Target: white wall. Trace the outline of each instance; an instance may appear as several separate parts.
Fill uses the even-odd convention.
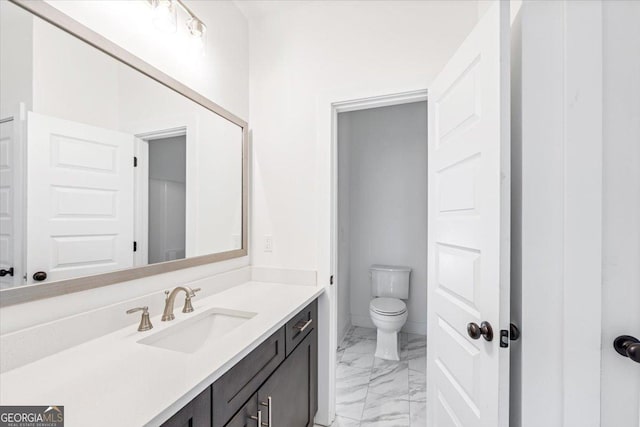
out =
[[[149,177],[154,179],[174,181],[182,183],[186,183],[186,140],[185,135],[157,139],[149,140]]]
[[[24,102],[27,110],[32,107],[32,96],[31,77],[33,65],[32,60],[32,51],[33,39],[31,14],[6,1],[0,1],[0,119],[16,115],[19,103]]]
[[[120,116],[123,106],[120,101],[127,101],[130,94],[122,92],[120,88],[120,74],[131,79],[136,72],[124,66],[118,61],[71,35],[40,19],[33,19],[33,69],[29,79],[33,92],[33,111],[38,113],[113,130],[122,130],[120,123]],[[156,94],[163,89],[158,87],[152,94]]]
[[[155,29],[151,21],[151,9],[146,1],[126,1],[95,0],[89,1],[65,0],[49,0],[49,4],[127,50],[235,114],[247,120],[249,115],[249,36],[247,19],[231,1],[200,1],[186,0],[186,4],[208,26],[205,56],[190,50],[186,39],[187,33],[184,14],[179,15],[177,34],[165,34]]]
[[[477,2],[447,1],[412,2],[395,1],[344,2],[310,2],[263,16],[251,23],[251,126],[253,131],[252,258],[256,265],[319,270],[321,283],[328,281],[330,221],[330,106],[332,102],[426,88],[477,20]],[[274,251],[267,253],[262,250],[264,235],[273,235]]]
[[[349,274],[348,282],[338,282],[339,286],[347,285],[350,290],[350,308],[351,324],[359,326],[374,327],[369,314],[369,303],[371,299],[371,289],[369,277],[369,267],[374,264],[406,265],[412,268],[408,305],[408,318],[404,331],[422,334],[426,334],[426,319],[427,197],[427,102],[419,102],[343,113],[338,114],[338,129],[345,125],[347,130],[338,141],[338,146],[345,145],[349,151],[346,165],[339,158],[339,170],[348,170],[348,178],[339,177],[339,193],[348,187],[349,201],[349,220],[348,224],[349,242],[348,256]]]

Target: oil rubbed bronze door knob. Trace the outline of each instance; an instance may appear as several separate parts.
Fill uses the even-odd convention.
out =
[[[480,326],[473,322],[472,322],[467,325],[467,331],[469,336],[473,339],[479,339],[482,335],[486,341],[492,341],[493,337],[493,330],[489,322],[483,321]]]
[[[33,276],[34,281],[42,281],[46,280],[47,276],[46,272],[39,271],[39,272],[34,273]]]
[[[623,335],[616,338],[613,345],[615,350],[621,355],[629,358],[637,363],[640,363],[640,340],[632,336]]]

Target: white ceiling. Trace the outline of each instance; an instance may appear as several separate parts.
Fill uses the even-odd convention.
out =
[[[232,0],[233,2],[240,10],[249,21],[253,21],[261,17],[269,14],[276,13],[307,5],[310,3],[325,2],[348,1],[346,0]],[[490,0],[465,0],[468,1],[475,1],[479,3],[486,3],[481,9],[485,10],[491,2]],[[369,1],[380,1],[378,0],[360,0],[363,4]],[[432,0],[413,0],[416,1],[434,1]],[[459,0],[446,0],[449,1],[461,1]]]
[[[236,6],[237,6],[249,21],[254,20],[268,14],[275,13],[301,6],[308,2],[310,0],[240,0],[233,0]]]

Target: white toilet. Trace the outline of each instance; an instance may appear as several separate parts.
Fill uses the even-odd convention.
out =
[[[405,300],[409,298],[409,281],[411,269],[409,267],[382,265],[371,265],[370,270],[370,279],[373,298],[370,303],[370,316],[377,329],[377,343],[375,357],[390,360],[399,360],[399,346],[398,333],[405,323],[408,316]]]

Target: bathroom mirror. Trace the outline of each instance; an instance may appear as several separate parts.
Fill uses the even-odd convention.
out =
[[[14,2],[1,1],[0,26],[0,268],[0,304],[4,306],[246,255],[247,251],[247,123],[66,16],[44,2]]]

